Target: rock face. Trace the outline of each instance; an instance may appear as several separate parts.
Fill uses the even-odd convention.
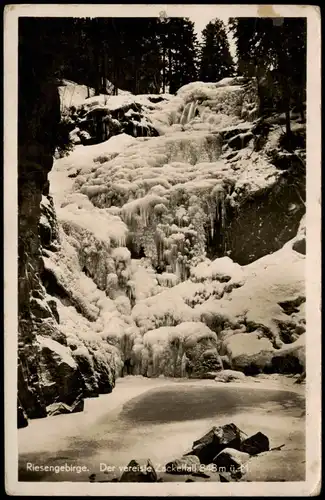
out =
[[[304,334],[302,334],[296,341],[290,344],[284,346],[273,354],[272,361],[272,366],[274,371],[278,373],[288,374],[289,373],[304,373],[306,365],[305,344]]]
[[[55,255],[60,259],[60,252],[66,252],[66,246],[62,251],[62,236],[54,208],[53,200],[49,193],[48,174],[52,168],[57,139],[60,135],[60,101],[56,85],[38,68],[40,73],[36,79],[30,63],[34,56],[30,54],[27,43],[21,50],[19,72],[18,189],[18,214],[19,218],[18,241],[18,426],[24,426],[32,418],[44,417],[49,413],[82,411],[83,407],[83,397],[111,391],[115,383],[115,377],[120,368],[121,361],[116,349],[101,338],[87,338],[76,344],[71,337],[71,328],[66,328],[58,309],[63,302],[68,306],[75,306],[82,312],[81,301],[76,300],[65,283],[60,282],[54,272],[46,267],[46,260]]]
[[[237,262],[243,265],[247,264],[267,254],[275,251],[281,248],[285,243],[296,235],[299,226],[300,220],[304,214],[304,207],[301,203],[300,198],[300,194],[290,188],[294,181],[287,174],[282,181],[278,184],[245,201],[238,212],[235,217],[230,218],[229,223],[227,240],[230,247],[231,257]],[[303,251],[303,240],[295,242],[295,249],[299,247]],[[294,204],[298,208],[291,212],[287,207]],[[279,233],[279,219],[281,219],[281,230]],[[301,193],[305,196],[303,189],[301,186]],[[246,234],[250,234],[250,238],[246,238]]]
[[[37,338],[40,348],[40,362],[39,366],[40,382],[40,387],[47,406],[54,401],[65,403],[67,405],[74,405],[83,395],[82,383],[79,369],[77,364],[70,354],[71,352],[69,348],[61,344],[50,338],[38,336]]]
[[[27,426],[28,425],[28,421],[27,416],[24,410],[20,405],[18,401],[17,408],[17,424],[18,428],[23,428]]]
[[[45,401],[41,388],[39,368],[40,358],[40,350],[37,341],[37,323],[47,319],[51,319],[56,322],[50,308],[46,306],[44,290],[41,283],[42,265],[39,236],[40,206],[43,192],[47,187],[47,175],[52,166],[55,147],[55,138],[58,125],[60,121],[60,101],[55,87],[49,82],[43,80],[36,85],[22,66],[20,67],[19,96],[18,163],[18,254],[19,258],[18,267],[18,354],[19,358],[18,375],[18,392],[20,401],[29,418],[46,416]]]

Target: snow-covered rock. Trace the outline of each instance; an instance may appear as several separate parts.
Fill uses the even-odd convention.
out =
[[[249,373],[263,371],[266,369],[272,358],[272,352],[274,349],[269,339],[261,337],[261,333],[256,333],[242,333],[230,336],[223,343],[224,347],[233,367],[234,368]]]
[[[73,358],[70,348],[61,344],[50,338],[43,337],[39,335],[37,339],[40,351],[40,362],[38,368],[40,383],[42,391],[45,401],[49,404],[55,401],[72,405],[83,396],[82,385],[80,382],[80,372],[77,364]]]
[[[305,265],[303,256],[293,251],[291,247],[288,245],[279,251],[264,257],[242,268],[244,275],[244,284],[232,290],[230,294],[225,294],[221,300],[210,300],[203,304],[196,307],[196,312],[203,321],[216,328],[223,326],[225,322],[229,323],[233,330],[241,325],[249,326],[250,330],[260,328],[268,334],[275,347],[280,347],[283,342],[281,338],[282,332],[292,319],[286,314],[279,303],[290,301],[300,298],[303,303],[305,293]],[[298,328],[298,321],[294,322]]]
[[[119,91],[118,95],[104,94],[94,95],[94,89],[65,80],[59,88],[62,109],[71,128],[70,139],[76,144],[97,144],[117,134],[126,133],[136,137],[147,137],[159,135],[150,117],[151,112],[162,101],[168,101],[170,96],[166,95],[153,96],[145,95],[134,96],[129,92]]]
[[[304,373],[306,369],[306,355],[305,340],[305,336],[303,333],[298,339],[290,344],[285,345],[280,349],[273,354],[272,361],[273,370],[279,373]]]
[[[250,456],[249,454],[242,451],[237,450],[230,447],[223,450],[213,459],[213,463],[220,467],[225,468],[227,472],[231,472],[235,476],[240,474],[240,470],[243,465],[249,460]]]
[[[220,382],[230,382],[237,381],[245,379],[245,375],[243,372],[234,370],[224,369],[226,370],[221,370],[217,375],[216,374],[215,381]]]
[[[197,322],[185,322],[175,326],[165,326],[149,331],[135,341],[133,348],[133,357],[136,373],[151,377],[156,376],[163,375],[175,377],[179,376],[200,377],[204,377],[209,371],[221,369],[222,365],[217,349],[217,336],[204,324]]]

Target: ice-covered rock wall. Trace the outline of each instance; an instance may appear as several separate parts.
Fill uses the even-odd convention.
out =
[[[181,279],[187,279],[191,266],[206,256],[215,257],[228,254],[243,265],[279,248],[295,234],[304,211],[304,205],[301,201],[304,189],[293,182],[287,170],[279,170],[270,159],[282,132],[280,128],[262,127],[258,121],[252,121],[258,111],[258,102],[254,80],[238,79],[224,79],[217,84],[192,83],[180,89],[177,94],[151,114],[153,123],[160,123],[161,136],[154,138],[140,138],[127,146],[120,154],[112,158],[102,155],[77,172],[74,189],[87,196],[95,206],[109,209],[112,213],[121,217],[129,229],[127,245],[134,257],[145,254],[157,269],[175,274]],[[254,234],[253,241],[247,240],[247,233]],[[283,226],[279,232],[279,217],[283,219]]]
[[[20,317],[20,349],[19,382],[20,404],[31,418],[61,411],[56,405],[64,404],[64,411],[81,411],[83,398],[111,391],[117,377],[126,374],[209,377],[225,367],[249,373],[304,370],[304,232],[302,224],[295,238],[304,209],[304,187],[297,174],[292,156],[286,168],[277,164],[282,130],[278,125],[263,125],[257,120],[258,102],[254,80],[226,79],[216,84],[195,82],[184,87],[174,96],[104,96],[82,99],[76,105],[79,120],[96,110],[117,122],[104,142],[86,146],[78,144],[68,156],[56,160],[50,176],[50,195],[45,178],[35,195],[25,182],[22,189],[21,232],[32,247],[21,251],[21,312],[29,303],[29,318]],[[161,135],[139,134],[119,126],[127,118],[134,125],[134,111]],[[33,224],[27,225],[22,210],[28,203],[33,205]],[[25,274],[36,270],[37,278],[25,293]],[[33,239],[27,232],[34,226]]]

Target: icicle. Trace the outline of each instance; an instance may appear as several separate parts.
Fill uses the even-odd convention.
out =
[[[192,103],[187,103],[183,110],[180,121],[180,124],[185,125],[188,121],[188,119],[189,109]]]
[[[181,359],[181,377],[186,377],[187,375],[187,359],[185,351]]]
[[[180,124],[182,124],[183,126],[185,118],[186,106],[183,108],[182,114],[180,120]]]
[[[216,220],[219,221],[220,219],[219,205],[219,201],[217,198],[216,205]]]
[[[179,261],[176,261],[176,266],[175,273],[177,277],[181,280],[182,276],[182,271]]]
[[[180,124],[185,125],[189,123],[195,116],[195,114],[197,107],[197,100],[187,103],[183,109],[182,114],[180,120]]]
[[[222,204],[222,228],[225,228],[226,226],[226,207],[225,200],[223,197]]]
[[[191,106],[190,106],[187,118],[187,123],[188,123],[194,118],[197,106],[197,101],[192,101]]]

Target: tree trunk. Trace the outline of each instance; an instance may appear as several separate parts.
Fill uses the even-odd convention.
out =
[[[165,51],[165,47],[163,47],[163,84],[162,89],[163,93],[165,93],[166,77],[166,60]]]
[[[108,70],[107,51],[106,47],[104,47],[103,64],[103,86],[105,89],[105,94],[107,90],[107,82]]]
[[[290,108],[288,103],[285,113],[285,117],[286,131],[287,136],[290,137],[291,133],[290,113]]]
[[[303,91],[300,91],[299,94],[299,110],[302,122],[306,121],[305,120],[304,106],[303,97]]]
[[[259,78],[257,78],[257,91],[259,102],[259,111],[260,115],[263,115],[265,107],[264,106],[264,96],[263,87]]]
[[[172,51],[170,47],[169,46],[168,53],[168,78],[169,86],[172,78]],[[170,93],[170,90],[169,91]]]
[[[288,141],[288,144],[291,145],[291,138],[292,134],[291,129],[290,112],[291,94],[290,88],[287,82],[283,80],[283,91],[282,93],[284,102],[285,110],[285,119],[286,133]]]

